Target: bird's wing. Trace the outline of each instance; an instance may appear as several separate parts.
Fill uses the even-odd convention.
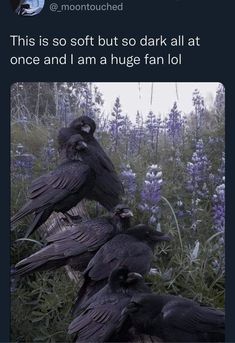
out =
[[[120,199],[120,195],[124,192],[123,186],[119,178],[111,161],[105,153],[100,145],[95,141],[90,145],[90,149],[92,158],[93,159],[88,161],[92,166],[95,165],[96,179],[95,187],[92,193],[91,198],[93,197],[99,202],[106,208],[110,209],[118,204]]]
[[[119,319],[122,310],[130,299],[121,297],[113,295],[103,297],[99,297],[96,301],[92,303],[77,317],[73,320],[69,327],[69,334],[77,332],[79,341],[91,341],[102,342],[109,338],[110,334],[115,330],[117,320]]]
[[[173,300],[165,305],[162,310],[162,315],[163,321],[172,327],[176,327],[185,331],[192,332],[212,332],[220,330],[224,330],[224,312],[211,308],[201,306],[189,300],[185,301]]]
[[[33,271],[39,267],[43,270],[44,269],[60,267],[62,265],[66,263],[68,257],[76,256],[82,254],[88,250],[83,245],[70,239],[65,240],[53,243],[41,249],[35,253],[17,263],[16,265],[17,273],[15,274],[22,275],[26,273]],[[56,263],[52,263],[53,260]]]
[[[115,230],[113,226],[109,223],[105,217],[101,217],[96,219],[83,221],[83,222],[71,227],[65,231],[56,233],[52,235],[47,238],[47,242],[60,242],[64,241],[69,240],[82,244],[87,250],[92,251],[97,249],[104,244],[107,240],[111,238]],[[73,253],[70,250],[69,254]],[[76,249],[75,252],[76,254]]]
[[[96,153],[100,163],[104,169],[108,170],[110,172],[115,172],[115,170],[114,166],[112,162],[103,149],[96,139],[94,137],[94,141],[93,139],[92,144],[95,148]]]
[[[86,164],[70,163],[62,167],[46,175],[44,175],[33,181],[29,191],[29,198],[32,200],[38,200],[37,208],[45,207],[51,204],[54,204],[61,200],[68,195],[73,193],[77,193],[86,182],[91,174],[90,168]]]

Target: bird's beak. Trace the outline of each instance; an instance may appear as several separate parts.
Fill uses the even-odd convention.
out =
[[[81,130],[87,133],[89,133],[91,129],[91,127],[87,124],[86,124],[82,126]]]
[[[125,211],[120,214],[121,218],[132,217],[134,216],[132,211],[130,210],[123,210]]]
[[[127,274],[129,275],[128,276],[126,282],[129,283],[137,279],[143,279],[142,275],[138,273],[132,272]]]

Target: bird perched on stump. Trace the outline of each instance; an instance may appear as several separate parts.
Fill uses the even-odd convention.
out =
[[[88,145],[84,141],[82,135],[77,135],[70,138],[66,143],[65,149],[66,151],[66,155],[61,164],[52,171],[41,176],[32,182],[30,187],[28,196],[29,200],[19,211],[19,212],[12,217],[11,221],[12,225],[31,213],[35,214],[33,220],[26,234],[26,237],[31,234],[47,220],[53,211],[65,213],[78,204],[83,199],[88,196],[94,187],[96,175],[95,170],[91,168],[91,163],[87,162],[91,157]]]
[[[77,118],[70,123],[69,127],[60,129],[57,139],[60,153],[63,158],[65,151],[67,142],[73,135],[78,134],[82,135],[83,139],[87,143],[90,150],[97,158],[96,163],[96,175],[95,186],[87,197],[89,199],[97,201],[104,207],[108,210],[110,210],[120,203],[120,198],[123,192],[123,187],[121,182],[116,172],[113,164],[97,140],[95,139],[94,134],[96,127],[94,120],[87,116],[82,116]]]
[[[83,271],[87,266],[89,262],[99,248],[118,233],[124,232],[130,227],[130,219],[133,215],[130,209],[125,205],[119,203],[110,214],[93,219],[89,219],[67,228],[65,231],[59,232],[47,237],[47,246],[16,264],[14,274],[21,276],[35,271],[52,270],[65,265],[68,265],[75,270]]]

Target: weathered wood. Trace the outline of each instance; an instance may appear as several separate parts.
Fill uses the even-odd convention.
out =
[[[56,233],[61,231],[65,231],[70,225],[63,219],[64,215],[61,213],[52,212],[54,213],[50,216],[50,218],[37,230],[44,241],[48,236]],[[89,218],[88,214],[85,207],[85,201],[82,201],[75,207],[71,209],[68,213],[72,215],[78,215],[85,219]],[[71,280],[75,281],[78,285],[79,286],[81,286],[83,282],[83,278],[80,272],[72,270],[72,268],[68,266],[65,267],[65,268],[68,275]]]

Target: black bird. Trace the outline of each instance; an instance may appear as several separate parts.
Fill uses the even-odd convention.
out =
[[[84,159],[88,160],[89,152],[89,148],[83,139],[81,135],[76,135],[69,139],[66,144],[66,157],[56,169],[40,177],[33,181],[29,190],[28,201],[20,210],[17,214],[12,217],[11,223],[14,224],[19,220],[28,215],[34,212],[34,219],[27,232],[26,237],[32,233],[46,221],[53,211],[65,213],[75,206],[84,198],[88,195],[94,186],[95,180],[95,172]]]
[[[48,237],[47,238],[48,245],[37,252],[19,262],[15,267],[16,269],[14,274],[20,276],[31,272],[45,270],[52,270],[68,264],[75,270],[83,271],[87,266],[89,262],[99,248],[118,233],[123,232],[130,226],[130,217],[134,215],[126,205],[118,204],[110,214],[98,218],[86,220],[76,225],[70,227],[65,231],[54,234]]]
[[[127,267],[123,266],[112,271],[107,285],[92,297],[89,300],[84,306],[79,315],[71,323],[68,330],[69,334],[76,333],[77,337],[76,342],[101,342],[110,341],[110,339],[115,333],[117,323],[121,316],[122,311],[130,301],[132,296],[141,292],[147,293],[146,292],[150,291],[145,284],[141,275],[136,273],[131,273]]]
[[[88,199],[97,201],[104,207],[108,210],[110,210],[118,204],[120,203],[120,197],[123,192],[123,187],[121,182],[116,172],[113,164],[96,139],[95,140],[94,134],[96,127],[94,120],[87,116],[82,116],[72,121],[68,128],[64,128],[60,129],[58,136],[58,140],[59,150],[62,156],[63,156],[68,139],[70,139],[72,135],[81,134],[84,140],[87,144],[92,154],[96,156],[96,177],[95,186],[87,197]]]
[[[179,296],[167,295],[158,295],[153,293],[134,296],[124,312],[125,315],[131,319],[132,324],[138,332],[157,336],[165,342],[224,342],[225,336],[225,317],[224,312],[208,307],[202,306],[194,301]]]
[[[107,282],[107,280],[112,270],[119,267],[120,265],[124,265],[128,267],[130,271],[139,273],[143,275],[149,272],[153,258],[153,252],[154,248],[158,242],[163,241],[170,240],[169,236],[155,230],[148,226],[143,224],[140,224],[127,230],[126,233],[122,233],[117,235],[102,246],[91,260],[83,273],[85,280],[83,285],[79,291],[77,300],[74,306],[74,313],[76,313],[86,300],[101,289]]]

